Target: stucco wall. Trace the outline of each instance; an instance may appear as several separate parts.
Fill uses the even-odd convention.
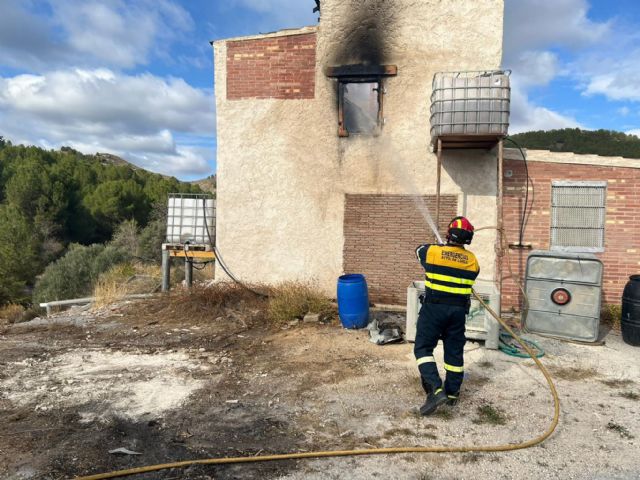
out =
[[[336,277],[342,273],[344,193],[435,194],[435,155],[429,151],[429,100],[433,75],[436,71],[498,69],[501,58],[503,0],[412,1],[406,0],[322,0],[322,17],[317,33],[315,98],[311,100],[228,100],[226,92],[226,41],[214,42],[215,57],[218,163],[217,244],[234,274],[246,281],[271,282],[289,279],[316,278],[329,293],[335,290]],[[335,83],[323,74],[325,66],[367,61],[357,30],[371,31],[372,26],[382,33],[367,39],[382,63],[398,65],[398,75],[385,81],[384,113],[386,122],[380,136],[338,138]],[[445,154],[441,193],[458,195],[459,213],[467,215],[477,227],[496,225],[496,152],[460,151]],[[482,264],[482,278],[494,279],[495,231],[478,232],[473,248]]]

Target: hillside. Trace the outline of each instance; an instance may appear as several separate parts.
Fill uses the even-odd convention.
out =
[[[0,279],[0,305],[15,301],[26,302],[37,278],[47,265],[64,255],[71,244],[102,244],[110,240],[119,226],[129,221],[137,230],[154,227],[145,234],[153,239],[161,234],[164,211],[168,192],[203,193],[199,186],[137,168],[116,156],[106,154],[86,155],[67,147],[54,151],[31,146],[14,145],[0,137]]]
[[[196,185],[200,188],[205,192],[214,194],[215,196],[217,183],[216,175],[214,174],[199,180],[192,181],[189,183]]]
[[[640,158],[640,138],[634,135],[628,135],[621,132],[602,130],[589,131],[578,129],[560,129],[562,130],[539,131],[527,132],[510,136],[524,148],[547,150],[559,152],[571,152],[581,154],[594,154],[606,156],[620,156],[628,158]]]

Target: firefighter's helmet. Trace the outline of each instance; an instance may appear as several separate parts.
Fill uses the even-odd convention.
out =
[[[464,245],[465,244],[470,244],[473,238],[474,232],[474,228],[467,218],[461,216],[453,218],[449,225],[447,235],[447,242]]]

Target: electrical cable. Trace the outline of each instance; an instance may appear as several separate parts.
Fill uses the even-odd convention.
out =
[[[223,270],[235,283],[249,291],[259,296],[263,297],[268,298],[269,295],[258,291],[248,286],[239,280],[232,274],[230,270],[225,263],[221,254],[219,250],[212,240],[211,235],[209,231],[207,219],[206,206],[206,198],[202,198],[203,206],[203,214],[205,230],[209,241],[209,244],[213,250],[218,264],[220,265]]]
[[[518,246],[523,246],[524,233],[535,199],[535,191],[533,182],[531,179],[529,174],[527,157],[522,148],[517,142],[510,137],[506,137],[505,139],[515,145],[519,150],[524,162],[526,181],[525,195],[523,211],[520,228]],[[531,185],[532,198],[530,208],[529,205],[529,186]]]
[[[378,448],[346,450],[305,452],[282,454],[236,457],[210,458],[190,460],[140,467],[81,477],[77,477],[76,480],[101,480],[167,469],[178,468],[196,465],[216,465],[250,463],[272,461],[335,457],[413,453],[453,453],[476,452],[504,452],[524,449],[540,444],[554,432],[559,422],[560,408],[560,400],[555,386],[548,370],[537,357],[536,354],[474,290],[473,295],[484,307],[522,347],[533,360],[542,373],[546,380],[554,403],[554,412],[552,421],[545,431],[540,435],[524,442],[498,445],[436,446],[423,446]]]

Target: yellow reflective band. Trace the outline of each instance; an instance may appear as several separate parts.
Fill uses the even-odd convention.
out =
[[[436,395],[440,393],[441,391],[442,393],[442,388],[438,388],[440,389],[435,390],[434,394]]]
[[[465,295],[471,295],[473,289],[469,288],[462,288],[450,287],[432,283],[426,280],[425,286],[430,289],[449,293]]]
[[[467,285],[473,285],[475,280],[466,279],[445,275],[433,273],[426,273],[427,278],[434,280],[445,281],[445,282],[462,284]]]
[[[416,361],[418,366],[425,363],[435,362],[435,358],[432,356],[426,356],[416,359]]]
[[[446,363],[444,365],[445,370],[447,370],[453,372],[461,373],[464,372],[464,367],[460,366],[461,367],[455,366],[450,365]]]

